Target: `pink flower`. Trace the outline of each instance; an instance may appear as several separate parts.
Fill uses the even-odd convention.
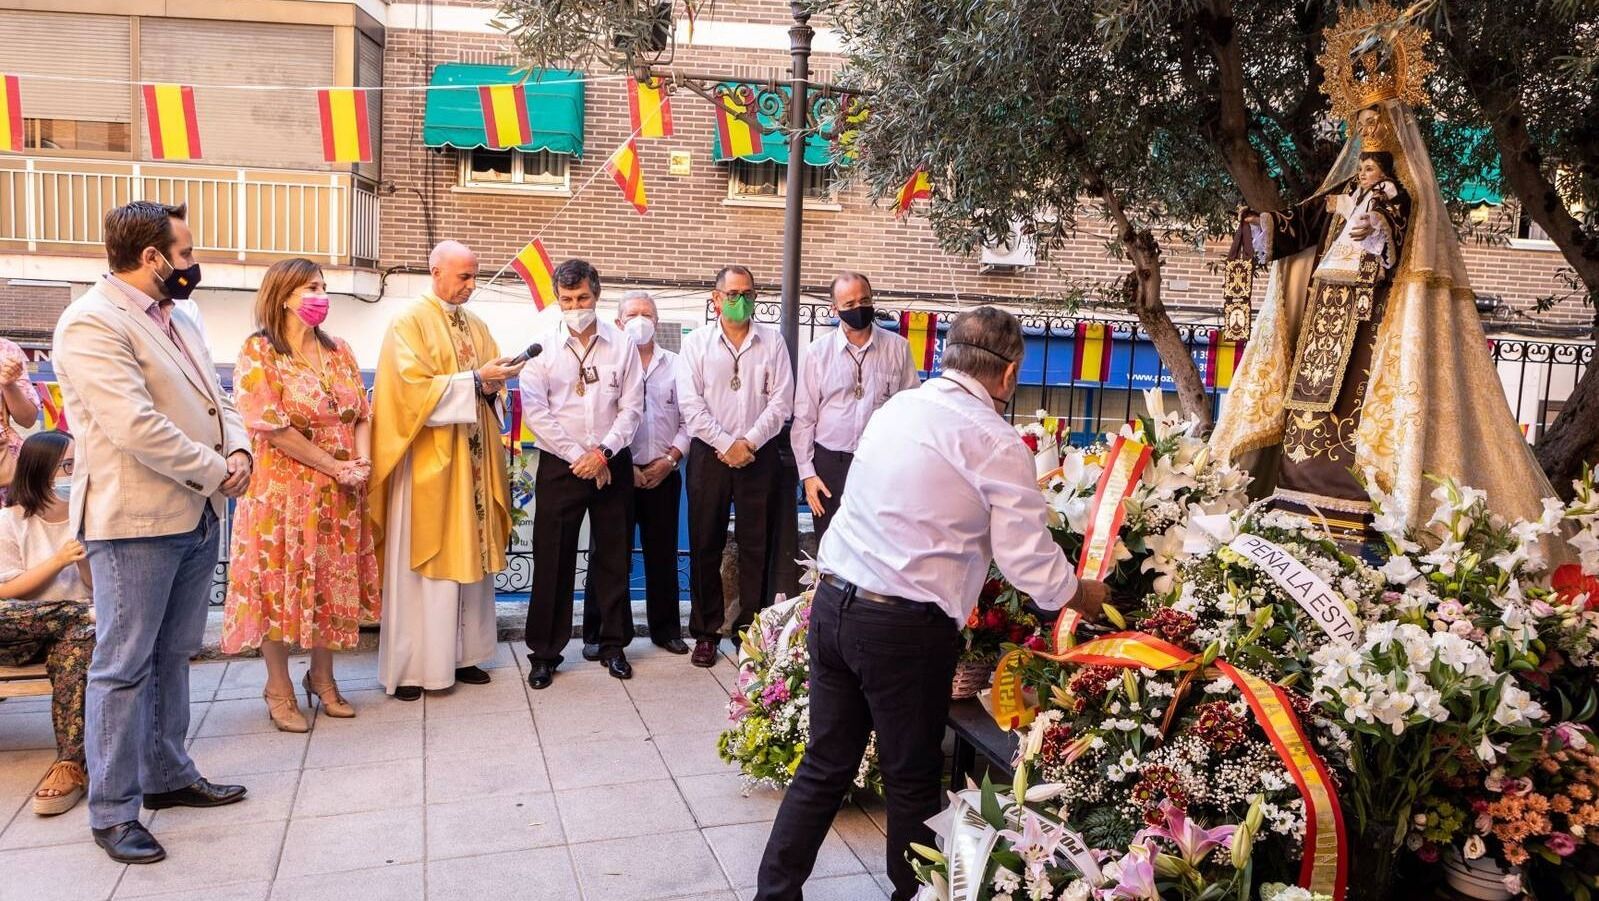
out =
[[[1503,794],[1515,796],[1523,796],[1529,794],[1533,787],[1531,780],[1525,777],[1511,777],[1503,779]]]
[[[1136,901],[1160,901],[1160,895],[1155,882],[1150,849],[1146,845],[1134,843],[1130,848],[1129,852],[1116,863],[1118,884],[1112,888],[1107,897],[1111,899],[1132,899]]]
[[[1576,851],[1577,844],[1573,837],[1565,833],[1556,833],[1551,835],[1544,841],[1547,848],[1562,857],[1568,856]]]
[[[1135,842],[1145,843],[1152,838],[1161,838],[1171,841],[1177,848],[1181,857],[1190,864],[1197,864],[1215,848],[1231,841],[1237,827],[1232,825],[1223,826],[1208,830],[1188,818],[1184,809],[1175,805],[1168,799],[1160,803],[1159,810],[1165,821],[1164,826],[1155,826],[1141,831],[1135,838]]]
[[[1440,856],[1437,846],[1431,843],[1427,843],[1417,850],[1417,856],[1427,863],[1436,863]]]

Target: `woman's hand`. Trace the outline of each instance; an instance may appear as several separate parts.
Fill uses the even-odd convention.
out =
[[[355,488],[365,484],[369,471],[359,463],[354,461],[341,463],[334,473],[334,477],[338,484],[346,488]]]
[[[61,569],[79,562],[86,560],[86,552],[82,544],[76,539],[70,539],[57,550],[52,561]]]

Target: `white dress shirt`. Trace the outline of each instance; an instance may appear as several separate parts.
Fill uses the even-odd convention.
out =
[[[667,454],[669,448],[676,448],[680,455],[687,456],[689,437],[677,400],[677,374],[680,368],[678,354],[657,346],[653,350],[649,364],[642,369],[643,399],[642,420],[631,444],[634,465],[644,466]]]
[[[740,438],[747,439],[756,450],[778,435],[792,411],[793,377],[786,347],[780,334],[769,326],[752,323],[742,346],[735,348],[723,332],[719,321],[714,321],[693,331],[683,342],[678,369],[678,401],[690,436],[710,445],[723,454]]]
[[[596,332],[586,349],[563,323],[553,332],[546,351],[526,364],[519,377],[524,419],[536,437],[538,447],[571,463],[598,445],[616,453],[630,445],[639,426],[643,405],[641,369],[636,349],[624,332],[607,322],[596,321]],[[594,379],[583,381],[583,392],[579,394],[580,364]]]
[[[819,547],[820,569],[872,592],[939,605],[959,625],[964,625],[975,606],[992,559],[1010,582],[1046,610],[1060,609],[1077,592],[1074,568],[1046,530],[1046,504],[1037,485],[1033,458],[1011,425],[995,411],[983,386],[963,373],[949,371],[889,400],[872,418],[861,439],[842,505]]]
[[[874,325],[864,345],[857,347],[849,342],[843,325],[807,346],[799,371],[790,436],[800,480],[816,475],[813,463],[815,444],[837,452],[854,453],[869,419],[892,395],[920,384],[907,339]]]

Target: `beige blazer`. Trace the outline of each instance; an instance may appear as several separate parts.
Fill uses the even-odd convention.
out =
[[[117,286],[104,279],[65,309],[54,333],[53,364],[76,443],[76,466],[70,505],[73,528],[89,540],[159,537],[194,530],[208,501],[220,518],[226,503],[218,488],[227,477],[226,455],[249,448],[247,433],[230,397],[221,390],[209,352],[194,322],[175,307],[171,316],[181,337],[203,371],[196,374],[184,355],[141,306]]]

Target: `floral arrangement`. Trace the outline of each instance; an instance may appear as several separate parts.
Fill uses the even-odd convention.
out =
[[[1027,598],[1008,583],[992,564],[976,605],[961,632],[964,644],[961,661],[993,663],[1007,645],[1025,645],[1037,648],[1043,648],[1043,641],[1038,635],[1039,619],[1025,609]]]
[[[810,593],[788,600],[781,600],[758,614],[742,637],[736,690],[730,696],[729,718],[733,725],[718,737],[718,753],[723,760],[737,765],[743,775],[745,793],[758,786],[782,789],[790,783],[801,761],[809,735],[808,661],[805,638],[810,616]],[[881,793],[881,776],[876,766],[875,733],[869,743],[855,782],[855,787]]]

